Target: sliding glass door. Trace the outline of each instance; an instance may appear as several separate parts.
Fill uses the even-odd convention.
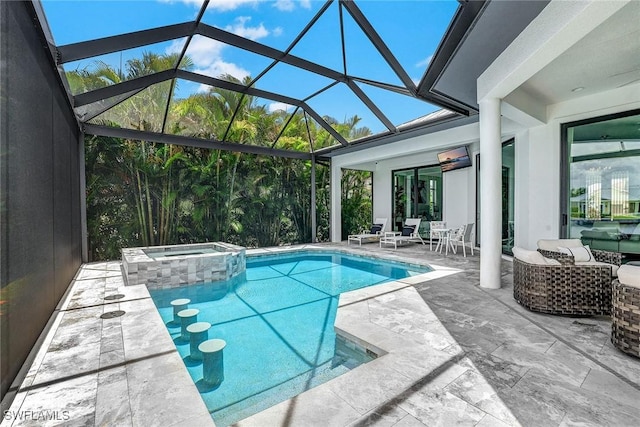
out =
[[[563,167],[562,235],[571,238],[580,238],[583,243],[594,249],[608,250],[623,253],[629,258],[640,258],[640,110],[565,124],[562,128],[563,144]]]
[[[514,245],[514,211],[515,165],[515,152],[513,139],[503,144],[502,149],[502,222],[501,226],[502,236],[502,252],[508,254],[512,255],[512,249]]]
[[[393,172],[393,230],[401,230],[405,218],[421,218],[420,234],[426,235],[429,230],[429,221],[442,220],[442,174],[440,166],[427,166],[423,167],[399,170]]]

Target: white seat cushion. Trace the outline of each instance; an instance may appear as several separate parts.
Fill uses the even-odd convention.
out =
[[[536,251],[532,251],[525,249],[517,247],[513,247],[512,250],[513,253],[516,258],[522,261],[530,264],[541,265],[561,265],[561,263],[557,260],[544,257],[540,252]]]
[[[595,265],[610,266],[611,268],[612,273],[612,277],[618,277],[619,270],[619,266],[612,264],[602,262],[594,261],[588,261],[584,262],[575,262],[575,265]]]
[[[618,270],[618,278],[620,282],[625,285],[640,288],[640,266],[622,265]]]
[[[579,247],[583,246],[583,245],[580,239],[540,239],[537,243],[539,249],[558,252],[558,247],[564,247],[568,248]]]

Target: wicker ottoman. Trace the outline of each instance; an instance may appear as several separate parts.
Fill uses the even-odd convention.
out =
[[[630,266],[622,266],[619,272],[619,279],[614,281],[613,290],[612,331],[611,339],[613,344],[620,350],[635,357],[640,357],[640,267]]]

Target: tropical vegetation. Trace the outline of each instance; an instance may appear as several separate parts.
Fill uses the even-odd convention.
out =
[[[118,259],[121,247],[162,245],[214,241],[224,241],[251,247],[258,247],[311,242],[311,162],[296,159],[110,137],[87,135],[85,139],[86,200],[90,259],[95,260]],[[110,108],[90,119],[91,123],[155,132],[165,131],[173,134],[308,152],[312,144],[315,150],[335,143],[330,134],[300,111],[293,113],[282,110],[271,111],[253,97],[215,87],[181,98],[177,96],[179,82],[165,82],[148,87],[124,100],[114,100]],[[146,53],[141,58],[127,61],[124,70],[117,70],[105,63],[97,63],[91,68],[68,71],[67,76],[73,93],[84,92],[174,67],[178,56]],[[344,170],[343,175],[343,233],[359,230],[371,221],[370,172]],[[329,169],[326,164],[316,163],[316,189],[317,241],[329,240]],[[324,118],[342,135],[351,139],[371,133],[366,127],[358,127],[359,118],[355,116],[342,123],[330,117]],[[247,85],[251,78],[240,81],[226,74],[222,79]],[[180,67],[189,69],[189,59],[185,58]]]

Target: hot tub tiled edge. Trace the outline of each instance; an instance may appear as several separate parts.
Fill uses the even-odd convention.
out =
[[[149,289],[157,289],[177,287],[189,284],[228,280],[245,272],[246,268],[246,248],[228,243],[217,242],[197,244],[128,248],[122,248],[122,263],[126,285],[146,284]],[[147,251],[159,252],[176,250],[177,247],[181,251],[191,251],[201,249],[212,249],[216,252],[191,254],[167,258],[154,258],[148,255]]]

